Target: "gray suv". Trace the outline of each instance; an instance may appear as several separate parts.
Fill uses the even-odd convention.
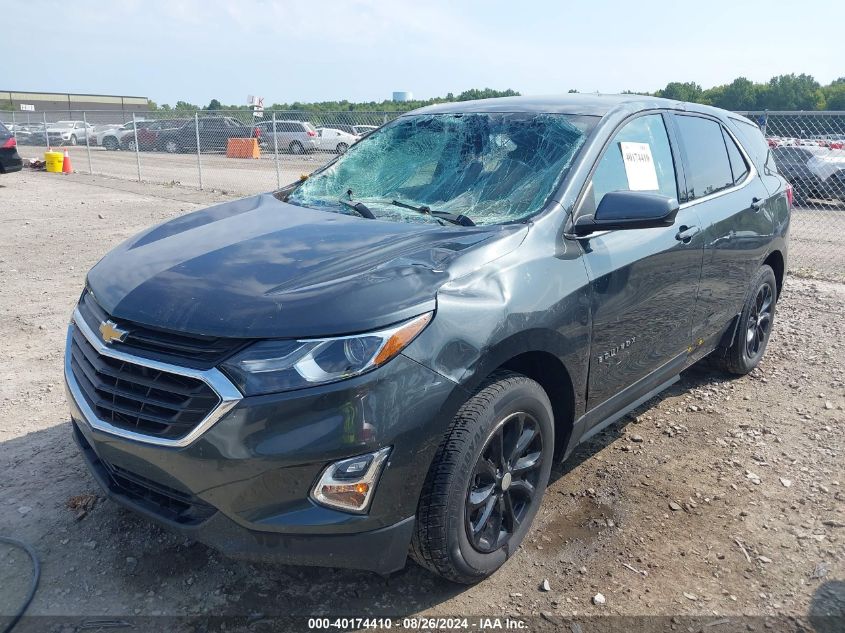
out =
[[[311,123],[290,120],[264,122],[258,125],[261,130],[261,145],[266,149],[278,148],[278,150],[297,154],[316,151],[318,147],[318,134],[315,128]]]

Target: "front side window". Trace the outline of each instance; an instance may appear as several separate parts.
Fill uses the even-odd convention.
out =
[[[394,204],[396,200],[405,204],[469,217],[475,224],[486,225],[522,220],[540,211],[568,169],[599,117],[540,113],[462,113],[452,114],[404,116],[370,134],[364,142],[358,142],[326,169],[310,177],[287,198],[291,203],[345,213],[349,211],[340,199],[364,203],[379,220],[433,223],[434,218]]]
[[[654,193],[677,199],[678,195],[675,168],[671,149],[662,114],[639,116],[625,125],[613,138],[597,166],[583,204],[586,212],[593,213],[606,193],[617,191],[642,191]]]
[[[678,115],[676,119],[690,169],[687,179],[688,186],[691,199],[701,198],[733,185],[734,179],[720,124],[712,120],[694,116]]]

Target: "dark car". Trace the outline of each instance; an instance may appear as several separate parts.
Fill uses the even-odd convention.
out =
[[[407,113],[376,131],[306,179],[279,191],[213,206],[149,229],[112,250],[92,269],[68,330],[65,369],[74,435],[94,476],[114,501],[233,556],[276,562],[358,568],[390,573],[404,567],[407,555],[443,577],[469,584],[491,574],[517,550],[537,513],[553,464],[567,458],[577,445],[678,380],[680,372],[705,357],[732,375],[749,373],[766,350],[786,268],[791,188],[773,167],[761,130],[746,118],[710,107],[637,96],[574,95],[551,98],[520,97],[437,105]]]
[[[6,174],[22,170],[22,160],[17,151],[17,142],[13,133],[7,128],[3,122],[0,122],[0,174]]]
[[[139,147],[142,151],[157,150],[165,150],[165,145],[170,134],[175,132],[186,125],[189,121],[188,119],[168,119],[148,122],[143,126],[137,127],[137,142]],[[130,133],[122,138],[120,142],[120,148],[128,150],[135,151],[135,134]],[[193,121],[189,122],[193,125]]]
[[[254,125],[246,125],[230,117],[203,116],[196,120],[190,119],[179,128],[159,131],[157,142],[159,148],[171,153],[190,151],[196,151],[198,141],[201,151],[216,152],[225,151],[229,138],[260,138],[261,134],[260,128]]]
[[[845,201],[845,151],[818,147],[783,146],[771,150],[780,173],[793,185],[796,204],[804,204],[809,198],[820,199],[837,199]]]

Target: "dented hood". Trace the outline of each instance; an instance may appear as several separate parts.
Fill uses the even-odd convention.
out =
[[[153,228],[129,240],[110,252],[88,274],[88,287],[102,307],[113,316],[164,329],[217,336],[248,338],[325,336],[367,331],[434,309],[437,290],[447,280],[458,277],[516,248],[528,230],[525,225],[478,227],[468,228],[371,220],[286,204],[267,193],[188,214]]]

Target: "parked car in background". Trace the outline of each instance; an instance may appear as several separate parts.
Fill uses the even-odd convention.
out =
[[[352,144],[358,141],[360,137],[340,130],[329,127],[321,127],[316,128],[317,134],[317,150],[334,152],[338,154],[342,154],[346,152]]]
[[[190,151],[197,151],[197,138],[199,137],[200,150],[204,152],[217,152],[226,150],[229,138],[253,138],[262,139],[262,130],[258,125],[244,124],[232,117],[214,116],[204,116],[197,120],[189,119],[181,126],[171,129],[158,129],[157,146],[170,153]]]
[[[153,121],[148,121],[130,121],[124,124],[114,128],[103,130],[96,135],[96,144],[101,146],[108,150],[128,149],[127,139],[131,136],[134,142],[135,127],[140,131],[153,123]]]
[[[151,121],[147,124],[138,128],[137,137],[139,148],[143,151],[160,150],[164,151],[165,140],[169,134],[174,133],[192,120],[187,119],[160,119],[162,120]],[[121,142],[121,148],[134,151],[135,147],[135,135],[130,133],[123,138]]]
[[[339,130],[351,135],[356,136],[360,136],[355,130],[355,126],[350,124],[336,123],[326,123],[320,127],[325,127],[334,129]]]
[[[378,129],[378,126],[366,125],[354,125],[353,127],[355,134],[361,137],[365,136],[369,134]]]
[[[795,204],[804,204],[809,198],[845,201],[845,150],[832,150],[823,147],[801,146],[788,146],[772,149],[772,155],[779,171],[793,187]]]
[[[423,567],[451,581],[473,584],[492,574],[517,553],[540,508],[550,474],[583,443],[677,382],[682,371],[705,358],[727,374],[745,375],[757,368],[768,346],[787,267],[792,187],[767,163],[770,151],[758,127],[744,117],[712,107],[633,95],[579,95],[518,97],[440,104],[403,114],[324,167],[284,189],[215,205],[152,227],[114,248],[91,269],[67,330],[64,366],[72,433],[86,465],[109,499],[195,541],[256,561],[366,569],[389,575],[404,567],[409,554]],[[693,455],[702,470],[712,466],[712,454]],[[679,526],[676,547],[685,548],[691,534]],[[574,472],[562,488],[583,486]]]
[[[23,124],[13,124],[7,123],[5,125],[9,132],[13,134],[18,145],[27,145],[31,143],[32,132],[29,127]]]
[[[0,121],[0,174],[6,174],[16,172],[22,170],[22,160],[17,151],[17,145],[15,137],[11,131]]]
[[[82,121],[57,121],[56,123],[47,123],[47,133],[50,144],[57,145],[69,145],[86,144],[86,139],[93,141],[94,137],[93,130],[93,126]]]
[[[261,145],[266,149],[272,150],[275,146],[281,151],[297,154],[309,153],[319,149],[317,129],[311,123],[292,120],[280,120],[275,122],[275,128],[272,121],[264,121],[257,126],[261,129]]]

